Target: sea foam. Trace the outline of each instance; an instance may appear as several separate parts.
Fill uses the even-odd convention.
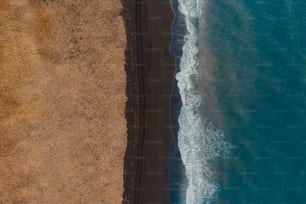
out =
[[[211,203],[215,196],[219,188],[214,178],[213,169],[213,163],[218,157],[222,157],[229,154],[230,146],[224,139],[224,132],[218,129],[207,119],[200,114],[201,96],[199,90],[199,58],[200,54],[199,45],[200,19],[201,13],[199,0],[178,0],[180,12],[185,16],[186,25],[187,29],[187,33],[184,39],[183,54],[181,58],[180,69],[176,76],[182,102],[181,112],[178,119],[180,128],[178,134],[178,144],[184,166],[186,170],[187,183],[186,196],[186,204],[196,204]]]

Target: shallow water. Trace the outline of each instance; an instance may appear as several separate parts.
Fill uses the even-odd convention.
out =
[[[181,183],[184,190],[179,191],[184,194],[179,202],[176,195],[172,195],[174,203],[200,204],[205,203],[231,203],[235,204],[244,203],[306,203],[305,156],[306,133],[305,128],[306,116],[305,112],[306,46],[306,15],[304,11],[306,7],[306,2],[301,0],[265,1],[231,0],[232,1],[216,0],[199,1],[195,0],[178,0],[182,12],[186,17],[185,22],[188,30],[179,67],[180,71],[177,76],[182,103],[179,119],[178,145],[185,169],[186,181],[180,177],[176,177],[177,183]]]

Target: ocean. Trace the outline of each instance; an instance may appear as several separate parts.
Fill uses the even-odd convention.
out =
[[[306,204],[306,97],[306,0],[172,0],[173,9],[176,14],[172,29],[173,35],[171,50],[177,59],[177,70],[172,109],[174,132],[177,136],[172,145],[172,157],[169,162],[171,178],[170,196],[173,204]]]

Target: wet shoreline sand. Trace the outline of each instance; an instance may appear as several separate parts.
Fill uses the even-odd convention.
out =
[[[127,77],[127,94],[128,98],[126,110],[126,115],[128,123],[128,140],[127,151],[125,157],[125,180],[124,184],[125,190],[123,203],[130,204],[130,203],[141,204],[147,203],[162,204],[170,203],[169,190],[169,168],[170,144],[172,139],[170,107],[175,68],[175,61],[169,50],[170,42],[172,37],[171,32],[171,26],[173,14],[169,0],[124,0],[124,16],[128,38],[126,55],[127,61],[126,67]]]

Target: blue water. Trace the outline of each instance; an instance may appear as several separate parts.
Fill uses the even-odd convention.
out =
[[[208,203],[225,204],[302,204],[306,202],[306,94],[306,1],[299,0],[173,0],[173,5],[179,5],[181,14],[185,21],[175,21],[173,27],[174,36],[178,36],[183,32],[182,24],[186,29],[185,38],[176,38],[172,43],[172,51],[178,58],[177,84],[181,102],[176,107],[180,112],[176,115],[178,126],[177,139],[173,145],[173,159],[170,165],[171,181],[171,193],[172,203],[183,204],[204,204]]]

